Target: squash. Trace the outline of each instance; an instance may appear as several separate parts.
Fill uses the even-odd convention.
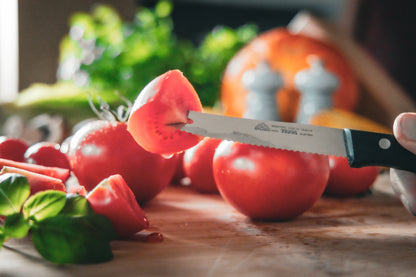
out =
[[[246,99],[247,91],[241,81],[243,75],[247,70],[254,69],[261,62],[267,61],[272,70],[280,73],[283,80],[283,86],[276,94],[276,98],[279,116],[281,121],[294,121],[296,117],[300,95],[295,87],[294,78],[299,71],[310,67],[308,61],[308,57],[312,55],[317,56],[323,61],[326,69],[330,72],[336,74],[339,80],[339,85],[333,95],[333,106],[341,109],[353,111],[358,102],[359,94],[357,81],[350,66],[342,54],[333,46],[325,42],[314,39],[303,35],[290,33],[285,27],[279,27],[262,33],[241,49],[229,62],[223,74],[221,86],[221,102],[225,114],[231,116],[242,117],[246,106]]]

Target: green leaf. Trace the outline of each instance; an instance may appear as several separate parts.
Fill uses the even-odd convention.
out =
[[[74,217],[66,216],[61,216],[51,217],[36,223],[32,229],[32,238],[37,251],[46,259],[52,262],[62,264],[84,264],[105,262],[111,260],[113,256],[109,242],[115,238],[115,234],[111,223],[106,217],[99,215],[91,215],[87,216]]]
[[[167,17],[171,15],[173,8],[173,3],[172,5],[171,1],[158,1],[155,7],[155,13],[158,17],[162,18],[163,17]]]
[[[4,228],[2,227],[0,227],[0,250],[5,240]]]
[[[15,214],[7,216],[4,227],[4,233],[6,237],[21,238],[22,238],[26,237],[30,228],[29,224],[25,219],[22,214],[18,213],[15,213]]]
[[[28,219],[33,219],[39,221],[49,217],[53,217],[59,213],[65,205],[66,199],[66,194],[61,191],[49,190],[45,190],[37,193],[30,197],[25,203],[23,207],[23,215]]]
[[[0,176],[0,215],[8,216],[20,211],[21,207],[30,194],[30,187],[27,180],[25,176],[19,174],[13,173],[6,173]]]
[[[94,213],[88,201],[84,196],[76,194],[67,194],[66,197],[66,201],[65,205],[61,211],[60,211],[59,215],[78,216],[89,215],[93,215]]]

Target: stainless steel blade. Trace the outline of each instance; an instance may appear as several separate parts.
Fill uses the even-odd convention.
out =
[[[188,118],[192,120],[192,124],[181,124],[176,126],[177,128],[190,133],[208,137],[216,138],[260,146],[269,147],[288,150],[346,157],[346,151],[342,129],[338,129],[304,124],[290,123],[274,121],[258,120],[240,118],[189,111]]]

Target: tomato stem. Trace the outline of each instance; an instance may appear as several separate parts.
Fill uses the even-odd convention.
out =
[[[91,95],[89,95],[88,99],[89,105],[92,110],[97,116],[98,118],[112,122],[127,122],[132,108],[132,103],[128,99],[124,97],[117,91],[113,92],[126,104],[124,105],[119,105],[116,110],[112,110],[109,104],[102,99],[98,96],[97,98],[99,102],[99,110],[93,102]]]

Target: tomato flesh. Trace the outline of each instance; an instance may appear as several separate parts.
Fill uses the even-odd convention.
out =
[[[188,123],[188,119],[187,115],[190,110],[201,112],[202,106],[198,96],[194,88],[179,70],[171,70],[158,77],[148,84],[139,95],[134,104],[128,123],[128,130],[140,146],[150,152],[168,155],[182,151],[195,145],[202,139],[198,136],[181,131],[174,127],[168,125],[173,124]]]
[[[141,231],[143,229],[148,228],[149,224],[144,212],[138,204],[133,193],[121,175],[115,174],[105,179],[90,192],[88,193],[86,197],[95,213],[106,216],[112,223],[116,234],[120,237],[125,237]]]
[[[323,193],[329,176],[329,165],[327,156],[275,149],[225,141],[217,147],[214,157],[213,166],[214,177],[219,190],[224,199],[240,212],[253,219],[272,220],[288,220],[300,215],[313,206]]]

